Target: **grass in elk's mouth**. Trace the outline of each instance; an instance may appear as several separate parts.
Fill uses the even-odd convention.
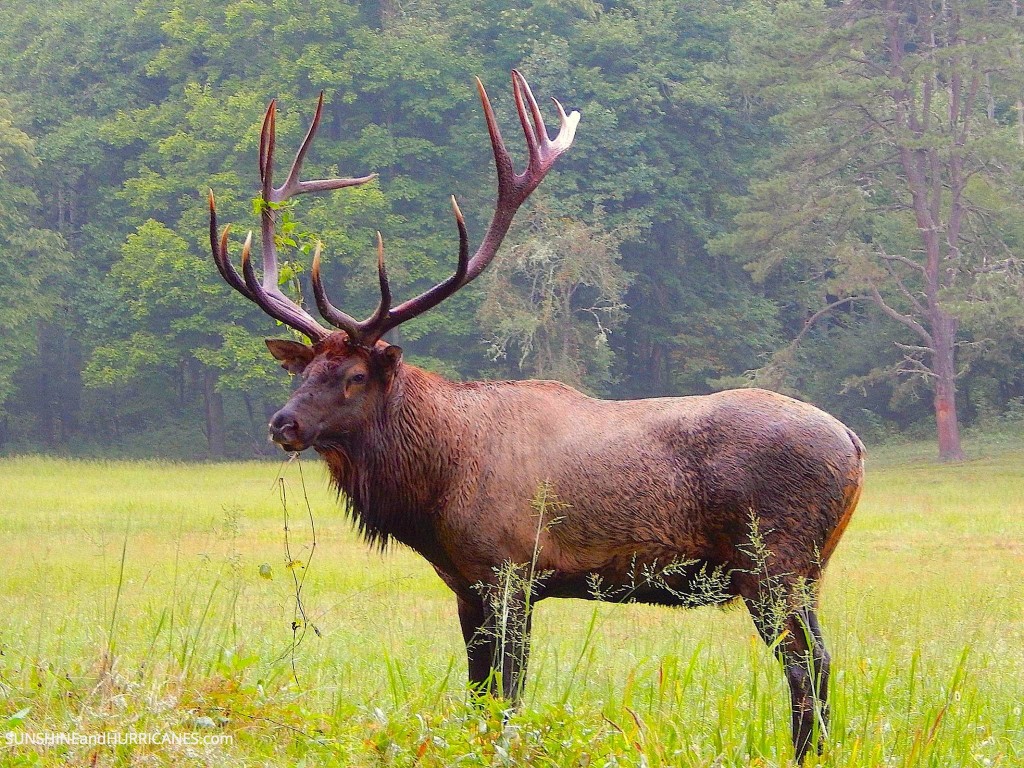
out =
[[[0,765],[314,765],[782,766],[791,756],[787,691],[781,672],[744,611],[680,610],[553,600],[537,605],[524,708],[509,717],[500,701],[471,707],[464,690],[465,662],[454,599],[423,560],[399,548],[384,557],[358,542],[318,466],[302,462],[312,519],[305,508],[297,465],[283,469],[289,514],[286,553],[282,505],[273,464],[182,464],[14,458],[0,461],[0,606]],[[826,753],[808,763],[833,767],[1024,766],[1024,604],[1018,586],[1024,573],[1024,448],[1009,446],[977,461],[949,467],[872,451],[864,498],[823,579],[821,620],[833,657],[831,733]],[[28,734],[194,733],[196,744],[34,746],[23,743]],[[294,623],[319,628],[297,643]]]

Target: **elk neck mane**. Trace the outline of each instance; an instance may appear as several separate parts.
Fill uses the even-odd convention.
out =
[[[339,495],[344,497],[346,511],[367,543],[384,551],[392,538],[424,554],[437,547],[434,520],[457,462],[456,413],[449,400],[460,385],[408,364],[400,364],[390,388],[364,430],[316,448],[327,463],[333,484]]]

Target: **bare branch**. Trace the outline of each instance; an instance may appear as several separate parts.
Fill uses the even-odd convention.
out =
[[[885,302],[873,283],[870,287],[871,298],[880,309],[888,316],[912,330],[924,340],[929,347],[934,346],[934,340],[930,333],[919,323],[909,316],[899,312]]]
[[[905,344],[900,342],[893,342],[897,347],[905,352],[919,354],[931,354],[935,351],[931,347],[916,345]]]
[[[851,296],[830,303],[825,306],[806,319],[803,326],[797,336],[792,340],[788,346],[794,349],[818,321],[839,307],[861,300],[869,299],[869,296]]]
[[[888,261],[897,261],[906,265],[924,274],[925,274],[925,267],[921,264],[908,257],[897,254],[889,254],[882,250],[881,250],[877,253],[884,259]]]
[[[916,296],[908,289],[900,276],[890,264],[883,264],[883,266],[896,286],[908,301],[910,301],[915,310],[920,314],[926,314],[925,310]]]
[[[937,378],[937,375],[920,360],[913,357],[908,356],[898,364],[896,369],[897,373],[918,375],[929,378]]]

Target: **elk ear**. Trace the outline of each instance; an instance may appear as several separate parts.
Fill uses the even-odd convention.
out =
[[[403,352],[402,348],[395,345],[389,345],[383,349],[375,351],[378,360],[386,377],[390,379],[394,374],[401,361]]]
[[[265,342],[270,352],[274,358],[281,362],[283,368],[293,374],[300,374],[313,359],[314,353],[311,347],[291,340],[271,339],[266,339]]]

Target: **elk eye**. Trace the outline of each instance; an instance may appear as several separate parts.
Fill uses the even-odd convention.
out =
[[[351,377],[350,382],[356,384],[363,383],[366,379],[366,373],[356,373]]]

